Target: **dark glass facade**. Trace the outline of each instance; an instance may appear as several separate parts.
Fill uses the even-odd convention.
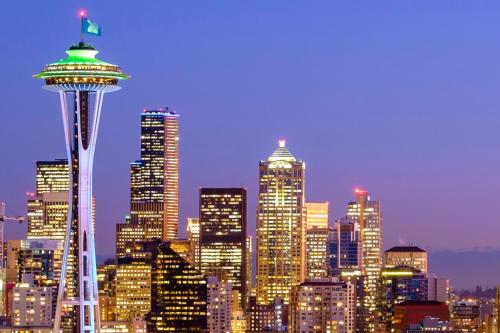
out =
[[[205,277],[171,248],[169,242],[156,241],[145,244],[145,251],[152,252],[151,293],[151,311],[146,315],[147,331],[151,333],[158,332],[203,332],[207,325],[207,289]]]
[[[246,191],[244,188],[201,188],[200,193],[200,248],[201,268],[202,272],[206,274],[211,268],[221,268],[225,270],[228,282],[232,283],[233,288],[233,292],[238,291],[237,299],[233,299],[233,302],[238,302],[241,309],[244,309],[246,297],[246,262],[247,258],[246,253]]]
[[[334,228],[330,230],[327,245],[327,263],[328,269],[331,275],[338,275],[342,269],[356,269],[360,267],[361,253],[361,245],[359,235],[359,229],[356,223],[345,219],[340,219],[335,222]]]

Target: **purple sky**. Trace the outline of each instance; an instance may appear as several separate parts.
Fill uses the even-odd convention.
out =
[[[129,163],[139,157],[139,125],[141,109],[171,106],[181,115],[181,213],[183,230],[186,217],[197,215],[197,191],[200,186],[245,186],[249,191],[249,230],[254,234],[258,162],[275,150],[278,138],[285,137],[292,153],[307,162],[306,196],[309,201],[330,201],[332,217],[343,216],[355,184],[367,188],[382,204],[384,216],[384,249],[401,242],[412,242],[429,250],[500,249],[500,218],[498,214],[500,179],[500,3],[491,1],[457,1],[379,2],[289,1],[158,1],[144,6],[135,1],[88,1],[12,2],[2,8],[1,35],[0,126],[1,163],[0,172],[0,200],[7,202],[10,214],[25,213],[24,192],[34,190],[34,160],[65,158],[64,139],[57,95],[41,90],[42,82],[30,77],[46,64],[64,56],[64,50],[79,39],[77,10],[82,7],[103,27],[103,38],[86,38],[101,51],[100,58],[120,65],[134,78],[123,84],[123,90],[105,97],[96,157],[94,186],[97,200],[97,249],[100,254],[113,254],[114,225],[128,213]],[[23,227],[8,226],[7,237],[22,236]]]

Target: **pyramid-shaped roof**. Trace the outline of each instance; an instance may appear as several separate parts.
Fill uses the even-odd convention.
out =
[[[270,162],[279,161],[283,161],[294,162],[297,160],[296,159],[285,146],[286,144],[285,140],[280,140],[279,143],[279,147],[269,156],[268,161]]]

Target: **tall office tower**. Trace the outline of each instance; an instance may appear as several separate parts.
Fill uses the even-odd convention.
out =
[[[208,331],[211,333],[231,333],[231,315],[232,287],[231,283],[219,280],[216,276],[207,276],[207,321]]]
[[[305,248],[304,197],[304,182],[305,164],[293,156],[285,146],[285,141],[280,141],[279,146],[265,161],[261,161],[259,165],[259,198],[257,210],[257,303],[262,304],[269,304],[277,297],[282,297],[287,305],[289,301],[291,288],[301,283],[305,276]]]
[[[193,245],[194,266],[198,269],[200,269],[200,227],[199,218],[187,218],[187,235],[188,239]]]
[[[306,279],[326,278],[327,274],[327,268],[326,264],[327,254],[327,243],[329,230],[328,227],[328,202],[320,203],[307,203],[306,201],[305,206],[306,234]]]
[[[145,110],[141,115],[141,159],[131,164],[131,216],[133,224],[143,225],[145,229],[145,240],[161,239],[166,240],[177,239],[178,233],[179,201],[179,115],[166,108],[158,110]]]
[[[365,295],[364,299],[367,323],[366,330],[372,332],[378,329],[380,308],[380,281],[382,265],[382,219],[379,201],[371,200],[367,191],[360,189],[356,189],[355,192],[357,201],[348,204],[347,218],[356,223],[359,223],[362,246],[362,273],[366,275],[365,284]]]
[[[343,272],[354,271],[359,270],[362,265],[361,260],[361,253],[362,249],[361,245],[360,236],[359,224],[344,218],[345,219],[336,219],[333,226],[329,231],[327,250],[327,262],[328,270],[330,275],[339,275]]]
[[[151,296],[151,311],[146,315],[147,331],[150,333],[171,331],[172,332],[203,332],[207,327],[207,289],[205,277],[172,249],[169,242],[150,242],[145,250],[152,252]]]
[[[61,325],[63,303],[70,311],[69,331],[94,332],[100,328],[96,274],[96,262],[94,238],[92,191],[92,181],[93,163],[99,122],[104,94],[119,90],[118,81],[129,78],[118,66],[96,59],[98,51],[92,46],[81,41],[66,50],[67,57],[56,62],[46,65],[40,73],[33,77],[45,80],[45,88],[59,94],[63,119],[67,158],[69,162],[69,215],[66,232],[63,265],[58,292],[58,300],[53,331],[58,332]],[[75,275],[67,278],[75,285],[75,295],[66,294],[66,274],[68,270],[68,258],[71,252],[74,256]]]
[[[28,219],[27,234],[27,239],[41,239],[64,240],[66,229],[66,225],[68,209],[68,192],[48,192],[35,196],[28,195],[27,212]]]
[[[385,251],[384,256],[385,257],[384,264],[387,268],[391,267],[404,266],[414,268],[424,273],[427,273],[427,252],[421,248],[414,246],[411,245],[407,246],[395,246],[390,249]]]
[[[200,188],[200,248],[201,270],[204,274],[212,268],[223,268],[226,272],[228,282],[232,284],[235,296],[233,300],[234,304],[238,304],[240,309],[244,308],[246,300],[246,283],[247,279],[246,262],[246,190],[242,188]]]
[[[35,327],[52,327],[52,297],[53,289],[50,287],[34,287],[27,283],[21,283],[14,287],[11,294],[11,306],[12,304],[11,315],[12,324],[14,327],[19,326],[24,328]]]
[[[290,331],[292,333],[300,333],[304,332],[317,333],[352,333],[354,329],[353,307],[355,306],[353,290],[347,283],[341,282],[334,278],[325,278],[307,281],[295,287],[292,297]]]
[[[27,211],[28,219],[28,228],[27,233],[28,239],[51,239],[64,240],[66,229],[69,195],[69,166],[67,160],[63,159],[58,159],[51,161],[36,161],[36,193],[28,193]]]
[[[127,256],[118,259],[118,264],[116,270],[115,288],[116,298],[116,320],[130,322],[133,318],[138,317],[142,318],[151,310],[151,254],[144,252],[129,252]]]

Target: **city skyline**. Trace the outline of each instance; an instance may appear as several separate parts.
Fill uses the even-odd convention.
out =
[[[114,227],[128,211],[128,163],[138,157],[139,118],[143,108],[158,108],[164,105],[172,106],[184,119],[180,135],[181,149],[181,206],[180,233],[185,236],[186,217],[197,215],[197,192],[199,187],[244,187],[248,189],[249,234],[255,236],[255,209],[257,196],[257,168],[259,160],[271,153],[280,137],[287,138],[290,150],[306,162],[308,179],[307,192],[309,201],[327,201],[331,204],[330,219],[345,216],[345,205],[353,199],[352,190],[356,185],[366,187],[384,206],[384,250],[400,243],[413,243],[426,249],[500,248],[493,235],[499,228],[493,210],[486,212],[478,208],[495,200],[489,190],[500,185],[493,172],[500,163],[495,156],[498,146],[487,130],[500,120],[488,110],[496,105],[489,91],[482,92],[488,97],[486,108],[478,111],[471,108],[479,91],[462,96],[455,95],[462,87],[452,87],[443,75],[441,83],[450,90],[443,96],[433,96],[432,112],[424,112],[413,106],[407,118],[392,111],[383,111],[385,105],[390,104],[393,110],[409,105],[377,100],[376,92],[390,98],[378,88],[372,95],[362,94],[337,101],[333,97],[315,105],[315,97],[329,94],[328,87],[336,98],[347,88],[356,89],[356,83],[347,81],[346,87],[340,87],[334,74],[328,81],[312,66],[313,74],[303,67],[297,67],[306,76],[308,85],[314,85],[314,75],[319,75],[324,79],[318,83],[321,94],[305,89],[303,98],[293,97],[284,86],[277,88],[274,100],[252,85],[262,81],[252,76],[252,84],[241,81],[248,99],[255,97],[253,108],[263,108],[252,113],[234,99],[225,103],[223,93],[216,99],[207,97],[211,89],[227,87],[231,78],[240,71],[236,60],[229,61],[231,73],[223,74],[219,81],[197,61],[190,59],[203,74],[216,80],[215,87],[205,91],[193,78],[197,77],[178,56],[164,52],[160,57],[151,56],[154,63],[176,80],[163,89],[140,92],[140,85],[156,76],[151,65],[140,63],[130,57],[116,56],[129,50],[128,40],[118,33],[127,24],[108,12],[107,6],[89,5],[87,10],[98,19],[102,16],[109,42],[95,41],[95,45],[111,58],[119,58],[122,65],[132,72],[139,83],[126,83],[128,91],[118,98],[113,96],[104,102],[108,112],[102,116],[109,133],[103,131],[97,151],[95,190],[96,202],[98,254],[111,255],[114,249],[104,240],[114,234]],[[75,31],[56,35],[30,59],[28,76],[16,75],[13,86],[20,84],[27,85],[26,94],[37,101],[35,109],[33,125],[23,119],[21,134],[8,129],[0,134],[0,142],[12,142],[6,149],[6,158],[15,161],[2,166],[0,198],[7,202],[8,212],[26,213],[24,193],[35,190],[34,160],[51,160],[65,157],[56,101],[42,93],[30,77],[44,60],[57,57],[59,48],[77,39],[77,27]],[[176,22],[162,29],[186,52],[202,39],[192,30],[182,39],[169,35],[186,28],[186,23]],[[213,24],[219,15],[226,19],[209,32],[219,46],[231,36],[223,34],[218,40],[215,33],[231,24],[227,10],[218,9],[223,12],[210,12],[206,18]],[[321,53],[323,40],[317,34],[299,57],[288,57],[290,69],[302,60],[315,58],[308,53]],[[451,122],[448,114],[437,110],[440,105],[447,109],[447,99],[474,100],[458,110]],[[284,65],[274,70],[265,65],[270,76],[280,74],[282,78],[271,80],[276,84],[288,77],[281,72],[289,67]],[[273,56],[253,51],[252,55],[266,65],[278,60]],[[20,238],[22,229],[15,226],[6,226],[6,238]],[[70,6],[61,9],[61,20],[75,23],[77,18],[66,14],[75,12]],[[261,42],[268,43],[274,38],[293,50],[294,43],[277,34]],[[221,53],[215,46],[202,44],[201,49],[213,58]],[[269,14],[261,8],[264,22],[270,25],[276,14],[274,6]],[[469,235],[455,226],[472,227],[478,224],[472,218],[481,220],[482,228],[469,229]],[[2,111],[1,122],[20,121],[19,115],[8,116]],[[215,151],[203,152],[216,142],[231,142]],[[328,123],[335,124],[343,121],[352,132],[321,124]],[[217,165],[211,172],[200,172],[199,165]],[[316,115],[304,120],[303,113],[307,105]],[[444,232],[448,235],[443,245],[433,236]],[[203,17],[198,9],[189,14],[192,21]],[[33,137],[47,137],[48,145],[39,145]],[[352,116],[359,117],[360,131],[349,121]],[[28,46],[17,45],[11,52],[26,51]],[[427,90],[421,87],[414,96],[424,97]],[[454,24],[463,19],[461,10],[457,10]],[[359,16],[356,7],[342,9]],[[294,13],[299,9],[290,4],[285,10]],[[396,83],[401,77],[392,72],[391,82]],[[421,159],[428,161],[415,168],[412,164]],[[430,130],[430,138],[425,139],[420,131]],[[336,71],[341,55],[334,53]],[[344,45],[345,50],[354,53],[357,48]],[[194,95],[202,100],[195,103],[188,101]],[[435,149],[433,143],[443,142],[442,149]],[[485,85],[492,89],[497,81],[492,80]],[[337,79],[349,77],[347,72],[341,72]],[[240,32],[251,30],[237,23]],[[286,120],[285,110],[291,110],[291,119]],[[477,42],[485,53],[488,49],[481,41]],[[381,123],[375,118],[385,116],[387,123]],[[437,37],[456,36],[448,31]],[[476,119],[487,116],[492,118],[492,122]],[[370,101],[375,101],[375,111],[371,113]],[[471,126],[477,127],[471,136],[467,134]],[[112,123],[115,117],[121,120],[115,127]],[[178,10],[187,15],[186,8],[179,6]],[[377,139],[376,135],[384,130],[388,132]],[[251,36],[262,37],[260,29]],[[255,124],[268,121],[261,129]],[[296,94],[299,86],[289,86]],[[152,40],[140,46],[155,45]],[[211,67],[218,63],[210,57]],[[414,72],[412,78],[424,79]],[[37,121],[44,125],[36,131]],[[250,139],[242,138],[256,131]],[[387,53],[379,49],[379,57]],[[464,71],[473,79],[473,72]],[[413,97],[407,90],[404,97]],[[290,22],[282,18],[287,28]],[[313,25],[313,32],[321,28]],[[14,107],[9,100],[6,107]],[[290,109],[294,101],[300,103]],[[333,73],[333,67],[324,69]],[[4,87],[7,92],[14,88]]]

